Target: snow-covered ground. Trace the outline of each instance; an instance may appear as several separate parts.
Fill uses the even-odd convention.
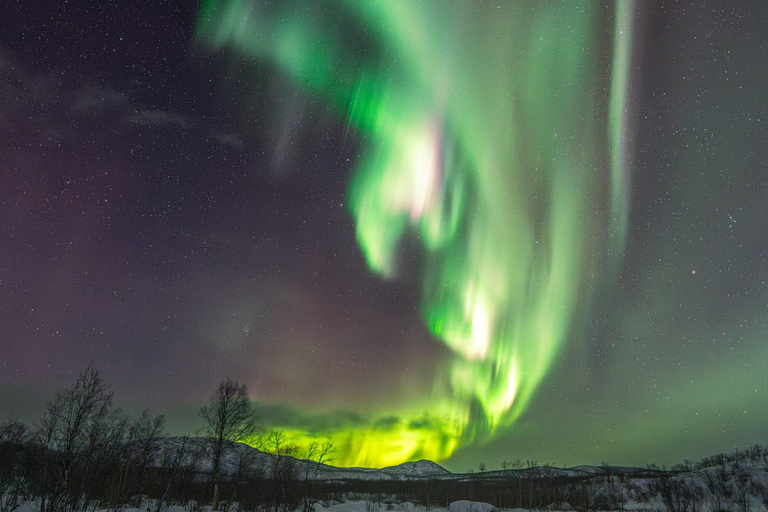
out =
[[[402,482],[402,490],[427,479],[447,485],[455,492],[454,498],[463,498],[461,489],[473,489],[487,496],[500,496],[507,489],[517,490],[521,481],[534,492],[536,482],[544,482],[535,499],[541,506],[540,510],[586,511],[588,501],[590,510],[619,510],[627,512],[768,512],[768,449],[753,450],[717,456],[717,463],[710,461],[678,467],[673,472],[653,469],[583,466],[565,469],[541,467],[505,472],[495,471],[478,474],[453,474],[431,461],[417,461],[383,469],[316,467],[318,480],[340,478],[365,481],[370,490],[373,481],[397,480]],[[343,502],[317,503],[314,512],[497,512],[492,504],[466,500],[453,501],[448,507],[426,507],[389,494],[384,500],[378,495],[347,493],[340,498]],[[185,506],[158,506],[157,500],[146,500],[140,508],[121,507],[102,511],[91,509],[77,512],[215,512],[208,508],[191,502]],[[5,496],[0,503],[0,512],[40,512],[38,505],[30,500],[15,508]],[[162,459],[174,459],[180,446],[172,439],[163,446]],[[243,512],[234,503],[225,512]],[[275,456],[259,452],[259,456],[269,461]],[[295,461],[305,468],[314,463],[306,461]]]
[[[319,503],[314,505],[315,512],[427,512],[427,508],[423,506],[416,506],[410,502],[391,504],[376,503],[369,501],[349,501],[351,502],[338,503],[325,506]],[[465,500],[460,500],[450,504],[449,508],[441,507],[430,507],[429,512],[496,512],[496,508],[490,504]],[[186,506],[174,505],[160,508],[161,512],[224,512],[222,511],[214,511],[209,507],[198,507],[193,502]],[[155,500],[150,500],[140,508],[123,508],[118,511],[114,509],[96,509],[91,512],[152,512],[157,510]],[[11,512],[40,512],[37,504],[29,500]]]

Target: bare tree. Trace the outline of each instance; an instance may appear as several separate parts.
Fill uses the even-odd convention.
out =
[[[316,503],[319,501],[315,493],[314,484],[317,480],[324,464],[332,463],[336,449],[335,445],[330,437],[321,442],[315,439],[312,440],[307,447],[305,466],[303,497],[303,512],[312,512]]]
[[[161,440],[164,436],[165,420],[163,415],[152,416],[148,410],[144,410],[141,415],[131,426],[128,433],[128,441],[135,449],[129,455],[128,470],[133,472],[138,480],[136,491],[140,494],[144,494],[147,470],[155,463]]]
[[[106,459],[113,467],[105,466],[110,469],[109,487],[105,493],[106,503],[116,507],[126,502],[130,496],[143,494],[148,470],[155,462],[163,433],[165,420],[162,415],[152,416],[146,409],[136,420],[130,419],[119,416],[111,424],[107,422],[101,430],[101,440],[98,435],[94,439],[102,450],[112,445],[112,450],[106,451],[115,453]],[[115,430],[117,426],[121,427],[119,432]]]
[[[23,475],[22,465],[26,454],[25,445],[27,441],[27,434],[28,428],[18,420],[8,420],[0,425],[0,512],[10,512],[17,508],[28,491],[28,486]]]
[[[165,446],[162,453],[162,458],[160,462],[161,472],[163,476],[165,489],[161,499],[157,501],[155,512],[159,512],[171,501],[184,504],[188,499],[188,490],[195,477],[199,473],[203,451],[197,443],[188,436],[183,436],[173,441],[173,446]]]
[[[274,512],[292,512],[300,505],[300,498],[297,487],[299,477],[296,457],[299,452],[299,446],[281,430],[270,431],[267,442],[268,451],[273,455],[271,473],[271,477],[274,488],[271,507]]]
[[[75,475],[76,470],[82,471],[90,465],[86,462],[96,454],[92,450],[105,423],[116,419],[112,406],[113,393],[95,368],[91,364],[78,378],[75,384],[71,389],[60,391],[48,405],[37,432],[37,440],[46,449],[46,458],[43,471],[44,475],[51,475],[51,480],[46,482],[48,498],[41,503],[41,509],[57,510],[65,506],[65,501],[76,496],[76,491],[71,488],[74,482],[81,486],[84,481],[83,475]]]
[[[686,481],[684,478],[673,477],[665,475],[652,481],[650,486],[651,490],[657,493],[666,507],[667,512],[690,512],[695,506],[695,501],[697,500],[696,487],[694,483]]]
[[[223,510],[229,510],[229,506],[236,500],[238,488],[248,484],[255,485],[254,479],[263,477],[263,468],[258,467],[256,463],[258,458],[259,449],[263,447],[265,440],[264,435],[261,435],[249,441],[249,445],[242,443],[236,443],[232,448],[234,456],[234,466],[231,476],[233,480],[231,489],[226,506]]]
[[[759,479],[755,478],[756,476],[750,469],[740,464],[733,464],[734,468],[733,477],[733,485],[735,492],[735,498],[734,502],[742,512],[750,512],[752,509],[752,496],[758,496],[762,494]]]
[[[127,442],[127,435],[131,422],[119,408],[108,412],[91,423],[88,430],[88,438],[87,453],[83,460],[84,467],[79,468],[78,474],[80,479],[79,491],[90,496],[107,493],[110,504],[117,505],[120,501],[121,469],[128,460]]]
[[[222,457],[228,443],[245,441],[259,433],[261,429],[257,424],[252,405],[248,398],[246,385],[241,385],[229,378],[220,383],[216,391],[210,398],[210,403],[200,409],[200,415],[206,422],[205,431],[210,440],[208,453],[212,460],[213,509],[217,510],[219,499],[219,482]]]
[[[16,443],[20,444],[26,440],[28,433],[28,427],[17,419],[15,420],[8,420],[0,424],[0,443]]]
[[[708,467],[703,472],[704,481],[711,496],[713,510],[718,511],[730,509],[730,504],[727,498],[728,494],[728,476],[723,470],[723,466],[718,467]]]

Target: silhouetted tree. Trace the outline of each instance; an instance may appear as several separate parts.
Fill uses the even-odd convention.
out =
[[[694,485],[681,478],[667,476],[663,476],[654,480],[651,486],[652,490],[658,493],[664,504],[668,512],[690,512],[697,500],[696,490]]]
[[[26,445],[28,438],[28,427],[17,420],[8,420],[0,425],[0,512],[11,512],[17,507],[28,492],[28,486],[23,474],[23,460],[26,454]]]
[[[60,391],[47,407],[36,434],[37,441],[44,447],[46,455],[43,470],[44,486],[47,492],[41,503],[41,510],[59,510],[65,508],[74,509],[83,507],[82,500],[95,472],[100,471],[107,462],[113,448],[119,445],[126,424],[122,421],[121,412],[112,408],[113,391],[91,364],[79,377],[71,389]]]
[[[253,481],[254,479],[263,477],[263,469],[256,465],[258,450],[263,447],[265,440],[263,434],[249,440],[249,445],[242,443],[235,444],[232,448],[234,456],[234,465],[231,476],[233,483],[228,499],[228,505],[234,502],[237,498],[237,493],[238,487]]]
[[[17,419],[15,420],[8,420],[0,424],[0,443],[13,443],[20,444],[27,439],[29,431],[28,427],[23,423]]]
[[[163,457],[161,463],[161,474],[165,477],[161,482],[164,489],[161,498],[157,503],[157,507],[155,512],[159,512],[170,500],[179,503],[185,503],[188,499],[188,491],[195,477],[199,473],[201,462],[204,452],[194,439],[184,436],[174,440],[174,446],[166,446],[163,452]]]
[[[212,480],[213,492],[212,505],[214,510],[218,508],[219,496],[219,482],[222,457],[228,443],[244,441],[260,432],[252,406],[248,398],[246,385],[241,385],[229,378],[220,383],[216,391],[210,398],[210,403],[200,409],[200,415],[206,422],[205,432],[210,439],[207,452],[212,460]]]
[[[164,437],[165,419],[163,415],[152,416],[148,410],[144,410],[141,415],[130,427],[128,437],[132,450],[129,455],[129,469],[138,481],[135,487],[137,494],[144,494],[144,489],[148,469],[156,462],[161,441]]]
[[[274,486],[272,504],[273,512],[289,512],[294,510],[300,505],[300,497],[297,491],[297,484],[299,476],[296,457],[299,452],[299,446],[289,438],[283,431],[276,430],[269,433],[267,444],[268,451],[273,455],[271,471],[271,477]]]
[[[322,442],[314,439],[309,443],[307,448],[303,492],[303,512],[314,512],[314,506],[318,501],[314,484],[318,478],[323,464],[328,464],[332,462],[336,448],[331,438],[328,438]]]

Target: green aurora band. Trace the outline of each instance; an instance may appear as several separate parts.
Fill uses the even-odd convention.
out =
[[[424,457],[442,461],[461,445],[490,439],[498,429],[511,425],[523,412],[563,346],[588,310],[592,294],[609,278],[597,277],[604,261],[615,270],[622,259],[628,212],[628,180],[626,166],[626,115],[633,3],[619,0],[613,11],[595,2],[516,1],[470,8],[469,3],[435,0],[339,1],[335,2],[207,0],[201,5],[196,37],[205,46],[276,67],[325,102],[368,144],[349,186],[349,206],[355,219],[358,241],[371,270],[387,278],[397,277],[400,244],[420,245],[422,317],[434,336],[445,342],[453,354],[436,377],[433,395],[405,402],[395,414],[404,420],[386,429],[328,429],[342,448],[338,463],[378,466]],[[428,417],[431,427],[417,429]],[[301,438],[307,432],[288,430]]]

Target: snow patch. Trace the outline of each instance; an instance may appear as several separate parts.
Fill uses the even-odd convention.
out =
[[[496,512],[496,508],[492,505],[488,503],[465,500],[458,500],[449,504],[449,512]]]

